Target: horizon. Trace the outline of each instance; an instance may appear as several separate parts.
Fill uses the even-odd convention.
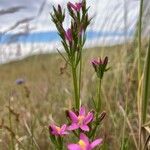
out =
[[[11,33],[5,35],[1,34],[0,35],[0,44],[4,44],[17,43],[31,43],[33,42],[38,43],[44,42],[42,43],[48,42],[59,41],[60,39],[59,35],[58,35],[57,31],[45,31],[41,32],[38,32],[24,33],[15,34]],[[88,31],[87,34],[87,39],[89,40],[98,39],[96,38],[113,37],[124,37],[126,38],[133,37],[135,31],[133,30],[131,30],[126,32],[122,30],[123,31],[119,30],[121,31],[117,30],[119,31],[111,31],[113,32],[107,31],[101,31],[97,32],[95,31]]]

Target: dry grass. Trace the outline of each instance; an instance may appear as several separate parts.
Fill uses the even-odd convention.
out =
[[[69,67],[66,68],[63,59],[57,54],[48,54],[46,55],[33,56],[24,60],[11,63],[0,66],[0,104],[1,102],[0,111],[0,122],[1,126],[0,133],[0,150],[14,149],[13,144],[15,148],[28,150],[35,149],[39,149],[43,150],[51,149],[51,145],[48,134],[48,124],[54,120],[59,124],[65,122],[64,110],[71,108],[72,91],[71,82],[72,82]],[[83,57],[83,71],[82,90],[81,95],[83,103],[88,105],[89,108],[92,108],[92,98],[96,98],[96,77],[93,69],[89,61],[94,57],[103,56],[109,56],[109,61],[110,71],[107,72],[103,82],[103,110],[107,111],[107,116],[102,124],[101,129],[99,134],[106,140],[102,150],[112,149],[116,150],[120,149],[122,139],[123,127],[123,122],[125,117],[125,141],[127,146],[126,149],[136,149],[136,144],[138,137],[138,127],[137,104],[136,100],[137,86],[137,56],[134,47],[131,45],[127,45],[123,46],[118,46],[102,48],[97,48],[84,50]],[[20,85],[16,85],[15,80],[19,78],[23,78],[26,80],[25,84]]]

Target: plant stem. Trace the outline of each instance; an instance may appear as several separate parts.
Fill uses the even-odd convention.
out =
[[[143,0],[141,0],[140,5],[139,19],[138,32],[138,80],[140,80],[141,76],[141,40],[142,26],[142,22],[143,8]]]
[[[102,79],[99,79],[98,86],[98,99],[97,104],[96,117],[96,123],[94,127],[91,134],[90,135],[91,138],[95,138],[94,137],[97,130],[97,128],[99,124],[97,124],[98,121],[99,123],[99,118],[98,117],[101,110],[101,89]]]
[[[147,116],[148,99],[149,97],[147,96],[149,96],[148,92],[149,94],[149,89],[150,85],[149,87],[150,79],[150,38],[149,40],[149,44],[147,53],[146,58],[144,73],[144,82],[143,86],[144,84],[143,89],[143,103],[142,114],[143,112],[142,117],[142,123],[145,124]]]
[[[58,137],[58,148],[59,150],[63,150],[63,139],[60,137]]]
[[[101,84],[102,80],[100,79],[99,78],[99,82],[98,85],[99,83],[98,88],[98,96],[97,109],[97,114],[98,116],[101,109]]]
[[[127,115],[128,107],[128,98],[127,97],[129,93],[129,88],[127,88],[126,94],[127,92],[126,96],[125,105],[125,113],[126,115],[124,116],[123,125],[123,133],[121,146],[121,150],[124,150],[124,147],[126,143],[125,142],[125,138],[126,124],[126,119]]]
[[[79,76],[79,101],[81,96],[81,94],[80,96],[81,88],[81,82],[82,70],[82,52],[79,53],[81,53],[80,56],[80,63]]]
[[[72,68],[72,74],[73,78],[74,92],[75,106],[76,109],[79,110],[80,104],[80,102],[78,92],[78,85],[77,81],[78,83],[77,76],[76,67],[74,67],[73,62],[71,66]]]
[[[139,150],[141,149],[141,134],[142,122],[142,118],[141,111],[142,113],[142,108],[141,104],[142,106],[141,99],[141,83],[140,85],[141,77],[141,72],[142,74],[141,69],[141,39],[142,27],[142,23],[143,7],[143,0],[141,0],[140,5],[139,19],[138,32],[138,83],[139,81],[138,90],[138,101],[139,107],[138,105],[139,109]]]
[[[12,118],[10,110],[11,106],[10,99],[9,100],[9,124],[11,131],[13,131],[12,126]],[[14,142],[14,138],[12,134],[11,135],[11,149],[14,150],[14,144],[15,146]]]

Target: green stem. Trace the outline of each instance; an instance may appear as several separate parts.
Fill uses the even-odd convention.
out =
[[[82,70],[82,51],[81,53],[80,60],[80,64],[79,77],[79,101],[81,96],[81,94],[80,96],[81,90],[81,82]]]
[[[141,0],[140,7],[139,18],[138,33],[138,78],[139,82],[141,78],[141,40],[142,26],[142,22],[143,8],[143,0]]]
[[[91,138],[94,138],[96,132],[99,124],[97,122],[99,122],[99,118],[98,117],[101,110],[101,104],[102,106],[101,101],[101,89],[102,79],[99,79],[98,86],[98,98],[97,105],[96,116],[96,123],[93,129],[91,134],[90,135]]]
[[[98,96],[97,109],[97,115],[99,115],[101,108],[101,104],[102,106],[101,101],[101,84],[102,80],[100,78],[98,85],[99,83],[98,88]]]
[[[63,150],[63,139],[60,137],[58,137],[58,148],[59,150]]]
[[[141,45],[142,41],[141,40],[142,26],[142,22],[143,8],[143,0],[141,0],[140,5],[139,19],[138,32],[138,81],[140,84],[141,78],[141,72],[142,74],[141,69]],[[142,121],[141,114],[139,114],[139,150],[141,149],[141,138],[142,136],[141,132],[142,126]],[[139,97],[138,101],[141,106],[142,105],[141,102],[141,85],[139,84],[138,90],[139,88],[138,93],[139,96],[138,99]],[[140,108],[138,109],[142,109],[142,108],[140,105]],[[142,110],[139,111],[142,112]]]
[[[77,81],[78,83],[77,76],[76,69],[73,64],[73,62],[71,66],[72,66],[72,74],[73,78],[74,92],[75,106],[76,109],[79,110],[80,104],[78,92],[78,85]]]
[[[95,134],[98,126],[98,124],[95,124],[94,129],[93,127],[92,131],[90,135],[90,138],[94,139]],[[97,117],[96,121],[96,123],[98,119]]]
[[[142,116],[143,120],[143,124],[145,124],[147,116],[148,102],[148,97],[149,99],[148,95],[149,96],[148,92],[149,94],[149,89],[150,85],[149,87],[150,79],[150,66],[149,68],[150,64],[150,37],[149,39],[149,43],[148,50],[146,58],[145,67],[144,76],[144,80],[143,95],[143,118]]]

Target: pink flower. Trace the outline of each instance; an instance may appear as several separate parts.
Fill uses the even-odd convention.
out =
[[[72,42],[73,38],[72,36],[72,32],[70,28],[65,32],[65,38],[70,42]]]
[[[106,65],[107,65],[108,61],[108,57],[105,57],[103,61],[101,58],[96,59],[98,60],[94,59],[91,61],[91,62],[93,66]]]
[[[108,57],[105,57],[103,61],[101,58],[96,59],[98,60],[95,59],[94,58],[91,62],[94,68],[96,73],[97,73],[97,75],[101,80],[103,77],[104,73],[108,70],[110,69],[108,68],[107,67],[108,61]]]
[[[92,150],[93,149],[98,145],[102,143],[102,139],[97,139],[92,142],[90,142],[88,138],[85,134],[81,133],[80,135],[80,139],[78,143],[76,144],[69,144],[68,146],[68,150]]]
[[[83,5],[82,3],[76,3],[74,4],[70,2],[67,4],[73,9],[78,12],[79,12]]]
[[[53,135],[62,136],[68,134],[67,130],[66,132],[67,126],[65,123],[64,125],[63,125],[60,127],[59,127],[55,125],[50,125],[49,128],[51,134]]]
[[[84,131],[89,131],[89,129],[88,125],[93,119],[93,114],[92,112],[88,112],[87,116],[85,113],[85,108],[83,107],[81,107],[79,111],[79,115],[76,115],[73,111],[69,111],[69,112],[68,114],[72,122],[70,126],[69,125],[68,130],[75,130],[79,128],[83,130]]]

